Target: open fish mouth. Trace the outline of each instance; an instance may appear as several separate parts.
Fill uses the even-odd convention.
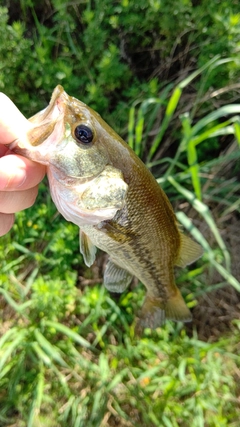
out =
[[[64,133],[64,123],[65,111],[67,107],[68,97],[61,86],[57,86],[53,93],[50,103],[47,107],[30,118],[28,119],[31,125],[31,126],[27,134],[16,140],[8,144],[8,148],[18,154],[43,164],[48,164],[45,154],[55,141],[61,139]],[[38,147],[43,145],[44,142],[44,148],[38,149]]]

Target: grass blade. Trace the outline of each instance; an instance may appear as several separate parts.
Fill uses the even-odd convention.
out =
[[[34,302],[30,300],[20,305],[16,303],[6,290],[5,290],[2,288],[0,288],[0,294],[2,294],[10,306],[18,313],[19,313],[23,312],[26,308],[30,307],[33,303]]]
[[[142,148],[143,131],[144,127],[144,115],[143,110],[141,107],[138,111],[136,126],[135,131],[135,152],[139,157],[141,156]]]
[[[36,336],[37,341],[42,349],[53,359],[61,365],[61,366],[66,367],[68,366],[61,356],[60,353],[60,351],[47,340],[37,328],[34,332],[35,338]]]
[[[208,125],[212,122],[214,122],[219,119],[219,118],[228,116],[232,114],[240,114],[240,104],[230,104],[225,106],[221,107],[205,116],[195,124],[192,128],[193,135],[198,135],[202,129]]]
[[[30,427],[34,426],[39,422],[38,420],[38,416],[40,412],[42,402],[44,394],[44,382],[45,384],[44,371],[43,364],[41,364],[40,371],[37,378],[37,383],[34,394],[34,398],[32,402],[30,413],[28,421],[28,427]]]
[[[22,342],[26,334],[26,331],[22,330],[17,332],[17,336],[8,346],[6,343],[6,349],[3,348],[0,360],[0,372],[5,363],[12,354],[17,347],[18,349],[19,344]]]
[[[52,365],[51,359],[50,358],[42,349],[38,343],[38,342],[34,341],[36,342],[32,342],[31,345],[37,356],[39,360],[43,362],[43,363],[49,367]]]
[[[199,167],[197,153],[196,147],[193,140],[188,141],[187,152],[188,164],[189,164],[192,181],[192,183],[196,197],[200,200],[201,200],[201,186],[199,172]]]
[[[168,103],[164,118],[160,128],[159,132],[155,138],[149,152],[148,161],[150,161],[153,156],[156,152],[161,142],[165,132],[167,129],[173,115],[177,107],[180,98],[182,93],[182,89],[178,86],[177,86],[174,91]]]
[[[240,123],[238,122],[237,121],[234,125],[235,136],[237,140],[239,146],[240,148]]]
[[[134,131],[135,113],[135,107],[131,107],[129,111],[128,129],[128,144],[134,151]]]
[[[89,344],[90,343],[78,334],[66,326],[56,322],[50,321],[46,321],[45,324],[51,328],[53,328],[62,333],[66,335],[82,346],[91,349],[92,351],[96,351],[96,349]]]

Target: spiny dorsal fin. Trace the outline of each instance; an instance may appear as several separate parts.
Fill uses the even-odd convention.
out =
[[[180,232],[181,243],[180,250],[178,257],[175,263],[176,266],[183,267],[192,263],[202,256],[203,252],[203,250],[201,246],[192,240],[192,239]]]
[[[94,263],[96,255],[97,248],[94,246],[88,236],[87,236],[81,229],[79,233],[80,241],[80,252],[82,253],[84,260],[85,264],[89,267]]]

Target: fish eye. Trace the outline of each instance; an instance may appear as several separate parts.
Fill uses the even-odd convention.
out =
[[[92,142],[94,135],[92,129],[87,126],[83,124],[77,125],[74,131],[74,134],[77,140],[78,141],[84,144],[89,144]]]

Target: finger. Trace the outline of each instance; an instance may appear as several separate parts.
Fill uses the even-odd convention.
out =
[[[8,233],[9,231],[12,227],[15,219],[14,214],[8,214],[0,213],[0,237]]]
[[[36,186],[43,178],[45,174],[45,167],[21,156],[12,154],[0,158],[0,190],[11,191],[28,189]]]
[[[35,201],[37,194],[38,190],[37,186],[35,187],[27,190],[21,191],[8,191],[10,192],[4,191],[0,191],[0,212],[7,214],[9,214],[17,212],[23,210],[32,206]]]
[[[15,140],[16,138],[20,138],[24,139],[28,130],[32,127],[31,123],[27,120],[10,99],[4,94],[0,92],[0,144],[8,144]]]
[[[5,155],[8,150],[8,148],[3,145],[2,146],[0,142],[0,158]]]

